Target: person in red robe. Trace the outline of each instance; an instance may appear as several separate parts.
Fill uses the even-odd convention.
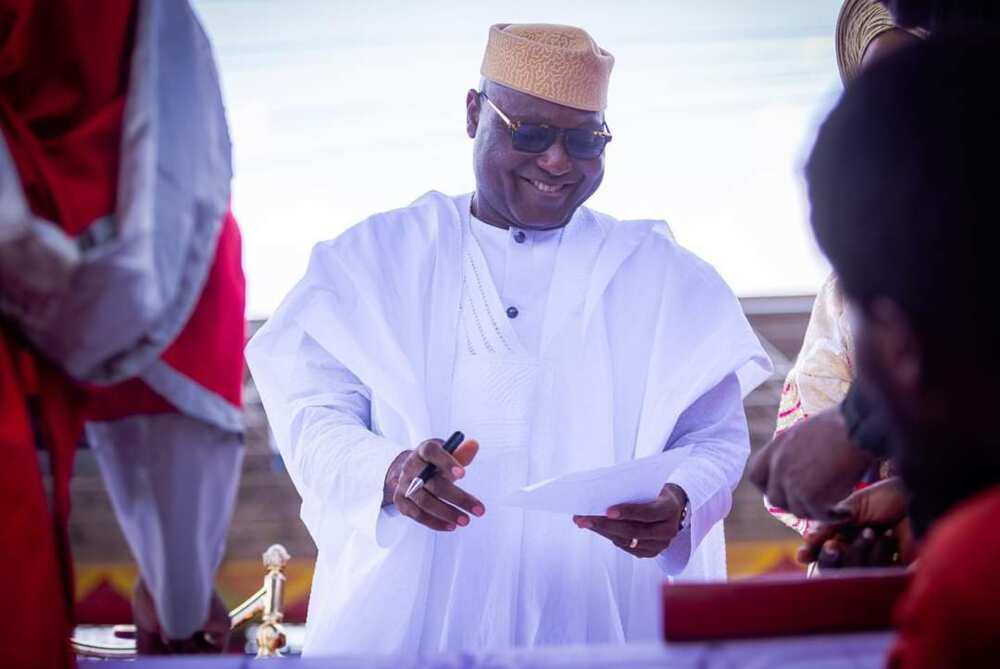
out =
[[[1000,648],[1000,536],[991,524],[1000,508],[1000,439],[988,418],[1000,400],[999,320],[995,314],[996,276],[990,253],[1000,241],[1000,208],[996,195],[996,158],[1000,153],[1000,107],[991,85],[1000,64],[1000,35],[994,32],[943,34],[893,54],[868,69],[846,92],[821,128],[806,168],[813,231],[841,281],[855,325],[859,383],[864,383],[872,409],[885,419],[890,449],[905,487],[905,495],[888,495],[889,505],[875,498],[888,482],[858,492],[833,509],[847,520],[833,529],[857,531],[838,543],[811,538],[812,550],[839,554],[837,567],[877,563],[885,538],[905,511],[918,541],[914,578],[895,614],[899,637],[890,655],[890,667],[901,669],[993,666]]]
[[[6,459],[0,471],[0,496],[9,512],[0,534],[6,552],[18,558],[6,601],[19,619],[19,642],[5,659],[20,667],[71,665],[73,581],[67,527],[73,455],[85,423],[143,578],[138,593],[152,595],[140,638],[147,650],[193,650],[219,645],[205,636],[213,576],[220,560],[241,460],[241,402],[244,292],[239,231],[229,209],[230,145],[209,44],[187,3],[117,0],[95,7],[84,0],[34,0],[0,6],[0,426],[0,444]],[[47,494],[36,448],[45,451],[53,485]],[[176,554],[190,554],[193,563],[174,565]]]
[[[1000,532],[996,531],[994,521],[1000,514],[1000,484],[964,503],[942,519],[932,530],[921,553],[921,564],[896,611],[898,639],[890,655],[889,666],[900,669],[937,669],[949,667],[986,667],[995,662],[1000,650],[1000,580],[996,566],[1000,563]]]

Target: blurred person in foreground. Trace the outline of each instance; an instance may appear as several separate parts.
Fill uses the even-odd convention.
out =
[[[770,374],[770,365],[732,293],[713,269],[677,244],[663,221],[621,221],[583,206],[602,183],[612,124],[605,116],[613,57],[579,27],[500,23],[489,30],[480,88],[465,94],[466,131],[472,142],[476,192],[452,197],[432,191],[408,207],[378,214],[315,249],[306,275],[248,346],[247,358],[283,456],[303,501],[302,516],[319,548],[304,649],[305,653],[454,651],[581,643],[616,643],[660,638],[659,583],[666,578],[723,579],[726,575],[723,524],[748,453],[748,431],[741,398]],[[619,464],[687,445],[691,451],[648,498],[611,506],[603,515],[575,517],[502,505],[504,494],[549,477]],[[405,493],[410,482],[430,461],[440,473],[410,499]],[[458,428],[471,437],[452,458],[439,441]]]
[[[1000,535],[992,525],[1000,509],[1000,439],[989,421],[982,420],[1000,400],[999,320],[995,313],[996,273],[986,254],[998,244],[995,156],[1000,155],[1000,103],[989,85],[1000,66],[1000,47],[995,36],[960,35],[912,46],[872,66],[848,90],[822,127],[806,169],[814,233],[838,275],[853,325],[859,381],[865,384],[873,410],[885,418],[890,445],[909,496],[917,536],[926,535],[912,581],[897,611],[898,638],[889,663],[895,667],[987,666],[1000,650]],[[843,548],[863,565],[878,547],[882,528],[875,522]]]
[[[803,534],[821,527],[817,522],[849,517],[855,507],[863,504],[868,512],[877,507],[888,511],[907,507],[905,488],[894,481],[869,494],[844,499],[863,481],[878,481],[893,472],[885,418],[872,409],[864,381],[855,383],[856,359],[847,310],[836,278],[831,278],[819,293],[799,358],[789,376],[782,396],[775,439],[752,458],[747,474],[765,493],[768,507],[779,519]],[[883,57],[933,34],[968,28],[1000,28],[1000,5],[992,0],[896,0],[887,3],[870,0],[846,0],[838,19],[836,47],[839,69],[846,87],[863,70]],[[902,546],[903,550],[889,552],[898,557],[912,556],[912,547]],[[901,520],[900,532],[907,537],[909,530]],[[926,526],[928,518],[916,521]]]
[[[239,231],[230,212],[230,146],[216,72],[207,39],[187,3],[126,0],[95,4],[81,0],[50,0],[0,4],[0,445],[4,459],[0,474],[0,498],[8,513],[0,531],[5,554],[19,555],[16,576],[8,580],[5,603],[18,621],[19,638],[3,659],[17,667],[55,667],[73,663],[68,643],[73,627],[74,584],[67,526],[73,454],[85,428],[140,574],[133,607],[140,652],[219,650],[228,634],[228,618],[212,587],[232,509],[242,456],[241,392],[244,294]],[[47,453],[52,495],[46,493],[36,448]]]

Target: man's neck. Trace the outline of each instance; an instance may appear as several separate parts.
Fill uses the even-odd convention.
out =
[[[477,190],[472,197],[470,207],[470,214],[478,220],[491,226],[503,229],[509,229],[512,225],[505,220],[490,207],[484,203]]]

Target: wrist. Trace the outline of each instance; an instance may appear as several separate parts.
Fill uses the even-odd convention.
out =
[[[411,450],[405,450],[398,454],[389,467],[384,478],[382,506],[383,508],[392,504],[396,489],[403,470],[403,465],[411,452]]]
[[[669,483],[664,486],[663,493],[671,496],[674,500],[680,510],[678,518],[678,531],[683,531],[690,525],[690,500],[685,490],[680,486],[674,483]]]

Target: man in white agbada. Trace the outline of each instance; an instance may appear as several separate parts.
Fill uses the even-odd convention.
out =
[[[248,347],[248,359],[283,457],[303,500],[302,516],[319,549],[307,624],[305,654],[466,650],[576,643],[613,643],[659,637],[658,585],[664,578],[719,579],[726,577],[723,521],[750,449],[741,398],[770,374],[770,365],[732,293],[711,267],[677,245],[663,221],[620,221],[581,206],[601,183],[610,131],[603,116],[613,58],[580,29],[547,25],[493,25],[482,67],[483,89],[467,95],[467,131],[474,140],[475,193],[451,197],[432,191],[408,207],[374,216],[314,250],[307,273]],[[526,484],[566,473],[611,465],[685,446],[692,450],[655,499],[612,507],[606,516],[572,516],[506,507],[497,501]],[[402,492],[428,461],[440,471],[411,501]],[[455,429],[472,438],[450,457],[440,444]]]

